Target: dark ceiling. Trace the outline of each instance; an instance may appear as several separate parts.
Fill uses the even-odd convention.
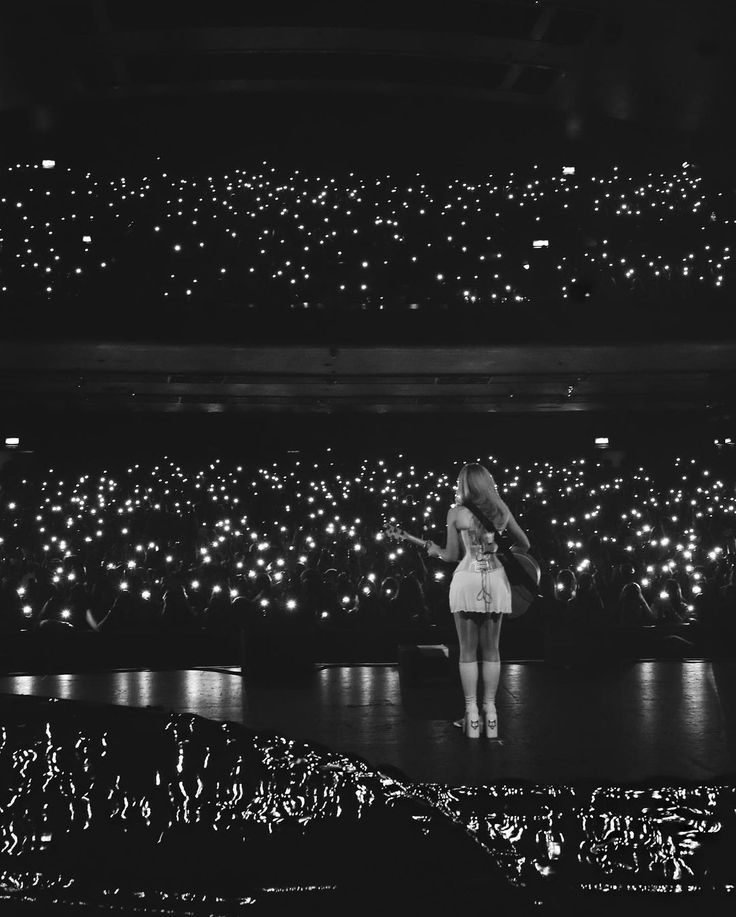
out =
[[[730,54],[735,33],[733,4],[714,0],[584,0],[580,2],[439,0],[274,0],[264,5],[225,0],[192,3],[174,0],[44,0],[31,4],[12,0],[1,6],[0,110],[14,128],[10,148],[75,148],[115,156],[158,145],[186,155],[211,157],[239,142],[244,152],[294,155],[288,141],[298,139],[300,156],[401,157],[402,150],[427,160],[454,153],[475,157],[513,155],[544,138],[596,154],[603,138],[610,157],[612,143],[634,150],[664,143],[699,143],[714,154],[712,139],[728,142],[735,76]]]
[[[230,0],[184,3],[173,0],[47,0],[31,4],[12,0],[0,8],[0,124],[4,129],[3,160],[22,155],[79,156],[92,163],[126,161],[155,152],[214,164],[234,152],[297,162],[418,162],[439,167],[544,156],[557,147],[589,161],[609,161],[614,155],[650,156],[677,148],[729,173],[733,153],[734,3],[640,0],[582,0],[578,2],[403,1],[276,0],[257,5]],[[230,412],[261,410],[427,412],[431,411],[516,412],[675,410],[733,415],[736,386],[736,348],[729,343],[630,347],[382,348],[243,348],[118,344],[50,345],[31,341],[0,346],[0,405],[7,415],[46,409],[65,411]]]

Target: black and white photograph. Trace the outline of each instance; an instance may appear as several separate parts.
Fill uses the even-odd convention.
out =
[[[732,914],[736,901],[736,6],[729,0],[452,0],[3,0],[0,24],[0,915],[31,917],[235,917],[241,915],[480,914],[538,917]]]

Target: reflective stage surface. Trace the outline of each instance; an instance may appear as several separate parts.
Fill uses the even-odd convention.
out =
[[[149,706],[241,723],[257,731],[272,730],[297,739],[322,743],[335,751],[362,756],[375,766],[392,765],[415,782],[440,782],[452,785],[485,784],[512,777],[547,783],[586,778],[599,781],[640,781],[658,775],[703,781],[736,772],[736,661],[647,661],[574,670],[537,663],[504,663],[497,697],[500,742],[467,742],[451,724],[464,709],[458,676],[450,667],[425,677],[408,678],[398,665],[319,667],[308,680],[286,685],[278,672],[271,684],[243,682],[239,669],[216,668],[166,672],[130,671],[51,675],[0,676],[0,693],[13,693],[141,707]]]
[[[735,904],[736,783],[733,779],[734,663],[645,662],[614,670],[582,673],[521,664],[506,665],[498,701],[502,742],[466,741],[449,722],[458,711],[459,689],[448,679],[402,680],[396,667],[325,667],[302,685],[252,685],[228,670],[2,677],[0,705],[0,891],[3,907],[36,906],[49,913],[54,901],[105,912],[228,914],[306,900],[326,911],[391,901],[431,908],[504,901],[518,913],[565,913],[576,904],[604,913],[667,907],[669,914],[706,896],[710,910]],[[159,704],[162,710],[104,706],[111,703],[141,707]]]

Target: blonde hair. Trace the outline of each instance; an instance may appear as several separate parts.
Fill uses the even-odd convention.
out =
[[[470,502],[480,509],[493,523],[497,530],[501,531],[505,530],[511,514],[508,507],[501,497],[491,474],[484,466],[477,463],[467,463],[461,470],[458,477],[458,487],[456,497],[456,504],[463,506]],[[484,528],[474,516],[474,527],[479,530]]]

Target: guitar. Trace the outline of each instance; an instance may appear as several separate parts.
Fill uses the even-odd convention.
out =
[[[511,586],[512,600],[512,611],[509,617],[513,619],[522,616],[537,597],[537,592],[524,584]],[[519,564],[530,579],[538,586],[541,575],[541,570],[535,559],[527,554],[505,551],[497,546],[499,555],[510,555]],[[397,525],[386,525],[384,528],[385,536],[392,540],[409,542],[424,548],[425,541],[406,532]]]

